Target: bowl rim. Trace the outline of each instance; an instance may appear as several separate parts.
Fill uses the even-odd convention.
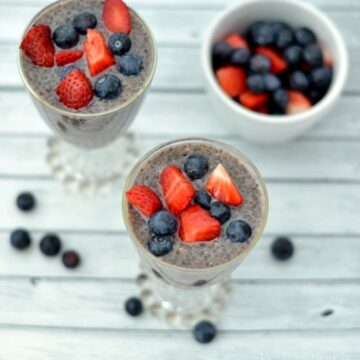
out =
[[[239,115],[249,118],[253,121],[263,124],[272,124],[276,126],[281,126],[295,124],[309,120],[325,111],[338,98],[344,87],[347,78],[349,65],[348,55],[344,40],[336,26],[330,18],[324,13],[311,4],[298,0],[243,0],[227,7],[217,15],[208,28],[203,38],[201,58],[203,73],[208,85],[221,101],[224,105]],[[339,56],[337,60],[337,74],[332,83],[324,98],[310,109],[299,114],[283,115],[272,115],[262,114],[248,109],[232,100],[230,97],[225,94],[216,81],[211,62],[211,56],[212,40],[217,28],[233,11],[237,11],[247,6],[260,6],[264,3],[274,2],[276,6],[284,3],[299,7],[318,19],[321,24],[331,36],[335,46],[339,52]]]

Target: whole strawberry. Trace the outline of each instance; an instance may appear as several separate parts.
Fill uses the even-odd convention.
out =
[[[91,83],[84,73],[81,70],[77,69],[68,73],[65,78],[61,81],[59,85],[56,89],[56,93],[59,97],[60,102],[66,106],[73,109],[79,109],[84,107],[89,104],[93,97],[93,89]]]
[[[51,30],[47,25],[39,24],[40,25],[33,26],[28,32],[21,43],[20,47],[24,52],[31,60],[34,64],[39,66],[46,67],[52,67],[54,64],[54,57],[55,51],[54,46],[51,39]]]

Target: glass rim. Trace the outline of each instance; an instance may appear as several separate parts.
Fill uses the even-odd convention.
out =
[[[149,87],[154,77],[156,71],[158,60],[157,46],[156,45],[155,38],[150,28],[142,17],[133,9],[129,7],[130,12],[144,25],[149,35],[153,56],[152,68],[146,80],[138,91],[125,102],[114,108],[102,112],[90,113],[73,112],[65,109],[62,109],[51,104],[46,101],[33,89],[28,80],[21,64],[21,56],[22,52],[20,48],[20,45],[25,35],[28,31],[32,23],[44,12],[50,8],[58,4],[58,3],[74,1],[75,0],[57,0],[44,7],[33,16],[27,25],[21,36],[19,45],[17,47],[17,65],[20,77],[26,90],[41,104],[60,114],[68,117],[89,118],[103,116],[118,112],[120,110],[128,106],[137,100]]]
[[[184,142],[204,142],[210,144],[215,144],[219,146],[224,147],[229,150],[244,161],[245,165],[250,167],[250,168],[255,174],[260,185],[264,199],[264,210],[262,220],[255,235],[253,240],[249,244],[242,252],[228,262],[210,267],[200,268],[187,268],[165,262],[160,260],[163,265],[168,268],[183,272],[188,272],[197,273],[209,269],[214,270],[227,268],[234,264],[250,252],[259,240],[263,233],[267,222],[269,209],[269,200],[267,188],[264,180],[258,169],[256,167],[244,154],[232,146],[216,140],[198,137],[191,137],[189,138],[181,138],[168,141],[161,144],[153,148],[144,154],[135,164],[127,177],[123,188],[122,197],[122,214],[126,229],[127,232],[135,243],[147,250],[138,240],[131,228],[128,214],[128,202],[126,198],[126,191],[131,188],[137,175],[137,171],[142,163],[158,151],[170,145],[174,145]],[[159,258],[148,252],[149,256],[154,258],[154,260],[159,261]]]

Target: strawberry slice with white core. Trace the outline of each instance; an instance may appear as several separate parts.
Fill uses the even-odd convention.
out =
[[[236,206],[242,204],[243,198],[240,192],[237,188],[224,166],[222,164],[218,164],[209,177],[205,186],[207,190],[213,197],[222,202],[226,204]]]
[[[311,108],[312,107],[312,103],[311,102],[305,95],[300,92],[296,91],[289,91],[289,101],[286,109],[286,113],[289,114],[295,114],[303,112]]]
[[[137,210],[147,217],[150,217],[156,212],[162,208],[162,205],[160,199],[154,191],[148,187],[144,185],[137,185],[132,188],[126,192],[126,196],[129,203],[133,205]]]

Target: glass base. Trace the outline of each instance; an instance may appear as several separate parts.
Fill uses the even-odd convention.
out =
[[[142,300],[145,308],[149,313],[163,321],[167,322],[169,326],[179,328],[193,328],[196,323],[202,320],[207,320],[216,323],[221,312],[226,306],[231,295],[232,290],[230,280],[224,281],[214,285],[206,287],[186,288],[176,287],[166,283],[145,270],[141,269],[141,273],[137,277],[136,281],[140,289],[140,297]]]
[[[130,132],[121,137],[115,142],[106,147],[97,149],[83,149],[75,147],[57,137],[51,137],[48,141],[47,154],[46,159],[54,178],[61,182],[68,190],[88,194],[101,193],[106,194],[110,192],[116,184],[127,176],[131,168],[139,156],[134,135]]]

